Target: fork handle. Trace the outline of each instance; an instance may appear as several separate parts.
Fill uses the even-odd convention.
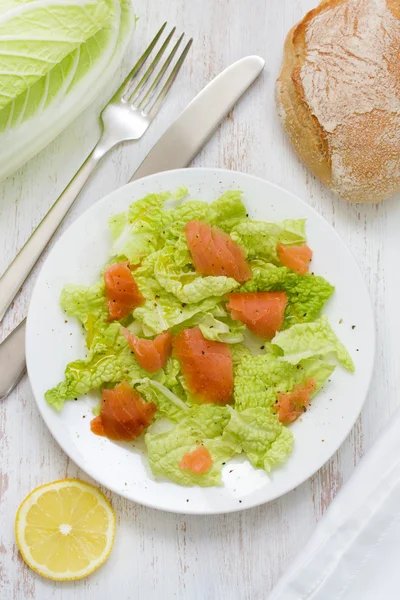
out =
[[[99,162],[108,150],[97,144],[94,149],[43,219],[0,279],[0,323],[7,310],[29,274],[48,244],[75,200]]]

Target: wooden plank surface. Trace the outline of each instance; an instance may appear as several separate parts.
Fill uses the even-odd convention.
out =
[[[66,476],[88,479],[62,452],[40,418],[26,377],[0,408],[0,599],[5,600],[79,600],[107,600],[117,594],[121,599],[260,600],[266,598],[271,588],[306,541],[335,495],[350,476],[363,453],[368,450],[400,402],[394,390],[399,388],[398,343],[400,336],[400,321],[396,318],[400,286],[397,263],[400,214],[400,201],[393,199],[379,206],[349,205],[336,198],[309,174],[294,154],[278,123],[274,102],[274,82],[278,74],[284,37],[291,26],[315,5],[314,0],[136,0],[135,9],[140,18],[132,46],[120,73],[116,74],[115,85],[164,20],[195,38],[189,59],[159,117],[141,142],[117,148],[105,161],[75,205],[60,232],[99,197],[125,183],[154,143],[189,100],[214,76],[233,61],[249,54],[259,54],[266,59],[266,71],[195,159],[194,166],[214,166],[235,169],[263,177],[301,196],[329,221],[352,249],[369,287],[376,318],[378,336],[377,356],[371,389],[360,419],[339,451],[323,469],[302,486],[278,500],[264,506],[233,515],[209,517],[188,517],[152,511],[109,493],[118,517],[117,539],[109,562],[88,580],[68,584],[54,584],[37,577],[21,560],[15,548],[13,529],[15,510],[27,493],[40,484]],[[101,105],[110,94],[106,93],[46,149],[0,186],[0,272],[3,271],[92,148],[98,136],[97,116]],[[0,327],[0,339],[25,316],[35,276],[34,272]]]

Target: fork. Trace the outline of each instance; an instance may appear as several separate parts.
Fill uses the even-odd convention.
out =
[[[169,66],[173,60],[185,34],[180,36],[157,73],[155,73],[156,68],[169,45],[176,29],[172,29],[163,43],[151,63],[142,75],[143,67],[151,54],[168,23],[164,23],[150,44],[100,115],[102,130],[101,137],[91,153],[7,269],[0,279],[0,323],[16,295],[82,189],[101,160],[112,148],[121,142],[140,139],[146,131],[157,114],[183,64],[192,44],[192,37],[187,43],[178,58],[169,75],[166,74]]]

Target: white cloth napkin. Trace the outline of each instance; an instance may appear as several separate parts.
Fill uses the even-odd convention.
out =
[[[308,543],[268,597],[269,600],[400,600],[400,412],[397,412],[391,423],[372,448],[361,461],[353,475],[334,500]]]

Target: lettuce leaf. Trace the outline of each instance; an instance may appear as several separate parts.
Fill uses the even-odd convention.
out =
[[[287,245],[303,244],[306,240],[305,235],[305,219],[293,220],[287,220],[280,223],[271,223],[260,221],[248,220],[239,223],[233,228],[230,235],[235,242],[244,248],[248,259],[252,259],[256,258],[279,264],[279,259],[277,253],[277,243],[281,242]]]
[[[158,410],[155,416],[157,418],[163,417],[177,423],[186,417],[190,409],[189,405],[182,401],[182,399],[171,391],[168,387],[157,381],[146,378],[138,382],[136,386],[141,395],[148,401],[152,401],[157,406]]]
[[[237,344],[243,341],[245,327],[242,323],[233,320],[227,317],[222,320],[221,319],[217,319],[210,313],[205,313],[199,320],[199,327],[204,337],[209,340],[221,342],[229,344]]]
[[[234,369],[240,365],[244,360],[253,357],[252,353],[249,348],[244,345],[240,343],[232,346],[231,351],[232,358]]]
[[[90,314],[97,318],[102,317],[106,318],[108,314],[105,296],[105,288],[103,280],[100,281],[91,286],[66,285],[61,292],[60,301],[61,306],[68,316],[78,318],[84,324],[86,324]]]
[[[324,356],[332,353],[336,354],[338,360],[349,372],[354,372],[354,364],[348,352],[345,347],[335,334],[330,325],[326,316],[324,316],[314,322],[296,325],[289,329],[278,333],[271,342],[283,350],[283,356],[278,360],[287,362],[295,365],[305,359],[320,356]]]
[[[145,436],[145,442],[147,447],[149,462],[153,475],[167,477],[171,480],[181,485],[191,485],[208,486],[221,484],[221,474],[222,464],[231,458],[238,449],[236,444],[228,440],[224,440],[222,436],[223,431],[230,418],[229,410],[225,407],[210,404],[194,407],[188,416],[181,420],[178,425],[166,432],[155,434],[148,432]],[[203,474],[197,474],[188,470],[180,469],[179,464],[185,454],[196,449],[200,444],[204,445],[210,453],[213,460],[213,464],[209,471]]]
[[[277,267],[260,259],[251,263],[254,278],[242,286],[239,291],[251,292],[262,291],[285,291],[288,296],[288,304],[286,308],[284,328],[294,324],[314,321],[319,315],[323,307],[334,291],[334,287],[326,281],[323,277],[310,274],[299,275],[285,267]]]
[[[134,317],[142,324],[144,335],[149,336],[156,335],[190,320],[193,316],[206,313],[212,311],[222,300],[221,296],[213,296],[207,297],[200,301],[192,303],[181,302],[173,293],[166,291],[155,276],[154,270],[158,255],[158,253],[153,253],[148,258],[144,259],[140,267],[135,270],[135,279],[141,292],[146,300],[144,305],[135,309],[133,313]]]
[[[142,198],[131,204],[127,212],[118,214],[109,219],[109,224],[113,239],[112,254],[119,256],[124,256],[133,264],[139,264],[142,258],[156,251],[161,245],[161,232],[164,225],[166,211],[164,209],[165,202],[173,196],[170,192],[155,194],[150,194]]]
[[[248,219],[246,207],[243,203],[242,198],[243,192],[239,190],[229,190],[208,206],[211,206],[207,218],[210,225],[218,227],[227,233],[231,233],[234,227],[244,220]]]
[[[178,272],[174,273],[172,269],[173,265],[182,267],[183,271],[187,271],[186,266],[192,264],[183,231],[185,224],[192,220],[204,220],[213,225],[217,224],[226,231],[230,231],[233,226],[246,217],[246,210],[241,199],[241,192],[229,191],[212,203],[208,204],[202,201],[191,200],[180,204],[174,208],[168,208],[165,203],[169,200],[179,200],[187,194],[187,188],[181,187],[173,194],[169,192],[149,195],[132,203],[127,212],[115,215],[109,221],[113,241],[112,254],[126,256],[132,264],[137,264],[144,257],[159,249],[164,247],[164,253],[159,256],[157,270],[162,278],[165,273],[164,281],[168,282],[168,275],[183,275]],[[194,275],[193,265],[191,269]]]
[[[277,416],[266,409],[261,407],[255,407],[239,412],[229,408],[231,417],[223,433],[223,439],[235,446],[239,446],[256,468],[264,469],[268,473],[275,467],[285,463],[292,450],[293,444],[293,433],[281,424]]]
[[[65,371],[65,379],[55,387],[46,392],[45,397],[46,401],[56,409],[61,410],[65,401],[76,398],[94,389],[100,388],[106,383],[117,383],[125,380],[132,384],[137,380],[148,377],[148,373],[139,366],[125,338],[122,334],[120,324],[111,322],[103,331],[96,332],[93,341],[86,358],[69,363]]]
[[[165,226],[164,239],[167,244],[173,242],[181,237],[185,224],[192,220],[203,220],[213,226],[217,226],[225,231],[229,233],[234,225],[246,217],[246,209],[242,201],[242,192],[231,190],[224,193],[220,198],[209,204],[202,201],[191,200],[183,203],[173,210],[167,211]]]
[[[216,304],[207,312],[201,312],[196,314],[188,320],[182,322],[171,329],[171,334],[176,335],[183,329],[195,327],[199,327],[205,338],[213,341],[217,341],[230,344],[238,344],[244,340],[245,325],[239,321],[233,320],[223,307],[222,304]]]
[[[64,287],[61,293],[60,302],[61,307],[65,312],[67,316],[78,318],[84,326],[87,332],[86,344],[89,349],[96,335],[103,333],[107,326],[108,311],[105,298],[105,290],[104,281],[102,280],[91,286],[80,286],[70,284]]]
[[[317,386],[316,393],[330,376],[334,370],[335,366],[318,359],[311,359],[305,360],[296,365],[282,360],[273,354],[266,354],[257,356],[243,357],[235,370],[234,395],[236,410],[241,411],[251,408],[261,407],[274,413],[273,407],[277,399],[278,392],[286,393],[292,391],[295,385],[302,383],[310,377],[316,378]]]
[[[238,282],[231,278],[223,276],[207,276],[203,277],[199,275],[194,271],[187,245],[185,239],[181,237],[174,246],[166,246],[161,250],[157,254],[154,266],[154,275],[162,288],[166,291],[172,293],[183,303],[197,303],[207,298],[211,297],[222,296],[230,292],[239,286]]]

